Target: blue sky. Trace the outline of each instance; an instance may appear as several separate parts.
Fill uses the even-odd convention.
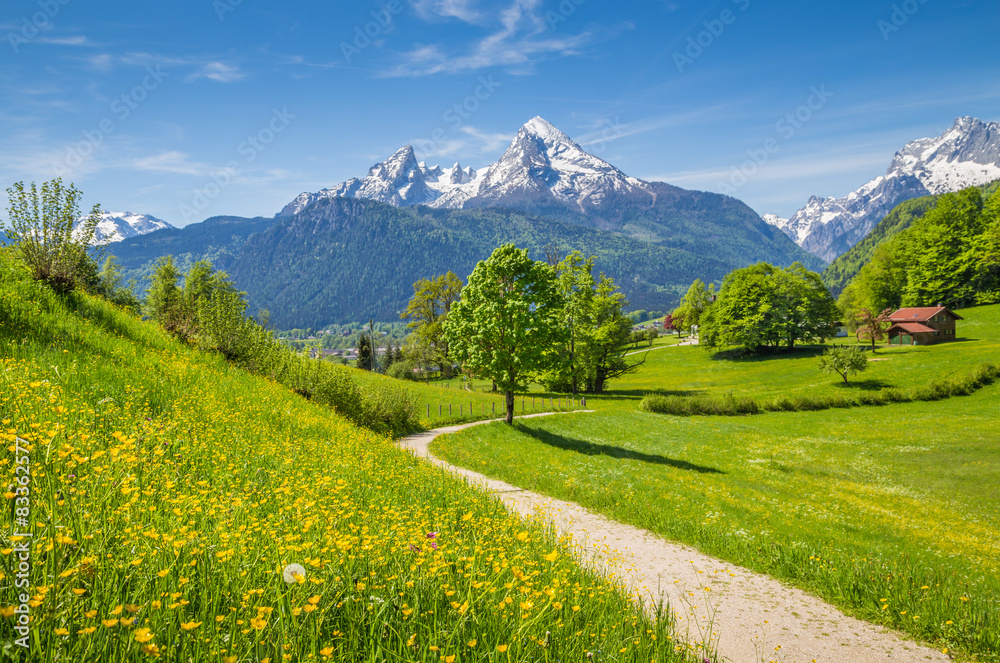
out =
[[[215,214],[272,215],[294,196],[357,176],[408,142],[430,163],[483,167],[500,155],[521,124],[538,114],[629,175],[738,196],[759,212],[790,215],[812,195],[843,195],[885,171],[893,153],[911,139],[940,134],[961,114],[1000,121],[1000,5],[993,0],[819,1],[720,0],[716,2],[561,0],[413,0],[283,3],[261,0],[178,0],[170,3],[64,0],[7,0],[0,11],[0,182],[47,180],[59,173],[85,191],[85,204],[152,214],[180,226]],[[754,153],[762,163],[745,183],[731,174]],[[770,154],[760,152],[770,138],[779,148]]]

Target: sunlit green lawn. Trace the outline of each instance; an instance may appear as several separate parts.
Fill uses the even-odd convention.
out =
[[[1000,385],[989,385],[975,394],[931,402],[737,417],[676,417],[636,412],[639,397],[651,391],[724,390],[747,394],[838,390],[837,378],[818,373],[815,356],[777,357],[748,361],[716,359],[698,347],[681,347],[652,352],[640,373],[619,383],[609,395],[588,400],[598,413],[488,425],[437,439],[431,450],[450,461],[526,488],[577,502],[619,520],[641,526],[723,558],[792,581],[861,616],[984,660],[1000,653]],[[962,374],[999,356],[997,320],[1000,306],[963,311],[958,343],[877,352],[890,361],[874,362],[864,379],[894,386]]]

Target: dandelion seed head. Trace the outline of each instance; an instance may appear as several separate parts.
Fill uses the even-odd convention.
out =
[[[293,563],[286,566],[283,570],[282,574],[285,583],[292,585],[304,581],[306,577],[306,572],[303,566],[297,563]]]

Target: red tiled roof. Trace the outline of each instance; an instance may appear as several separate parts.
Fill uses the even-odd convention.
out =
[[[909,333],[925,333],[938,331],[934,329],[918,323],[896,323],[888,331],[890,332],[894,329],[901,329]]]
[[[946,313],[952,316],[957,320],[961,320],[962,318],[945,307],[914,307],[910,308],[902,308],[896,311],[889,316],[889,320],[893,322],[925,322],[942,313]]]

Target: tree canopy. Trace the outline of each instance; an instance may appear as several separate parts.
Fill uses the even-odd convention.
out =
[[[700,325],[702,317],[714,300],[716,295],[714,283],[706,287],[705,283],[700,279],[696,279],[691,285],[682,299],[680,305],[673,313],[673,318],[682,321],[686,328]]]
[[[792,349],[797,341],[821,341],[834,336],[837,330],[836,322],[839,315],[835,302],[817,274],[796,263],[787,268],[779,268],[764,262],[730,272],[726,277],[714,303],[706,309],[701,318],[700,343],[708,347],[739,347],[751,352],[767,347],[776,348],[782,346]]]
[[[995,190],[984,202],[982,190],[974,187],[955,193],[941,195],[933,208],[891,239],[876,246],[868,263],[863,266],[841,295],[839,303],[847,318],[854,318],[862,308],[876,311],[903,306],[931,306],[939,304],[954,308],[1000,302],[1000,189]]]
[[[825,373],[835,373],[841,376],[846,385],[849,375],[867,370],[868,364],[865,350],[859,346],[847,346],[839,345],[830,348],[820,357],[819,366],[820,370]]]

